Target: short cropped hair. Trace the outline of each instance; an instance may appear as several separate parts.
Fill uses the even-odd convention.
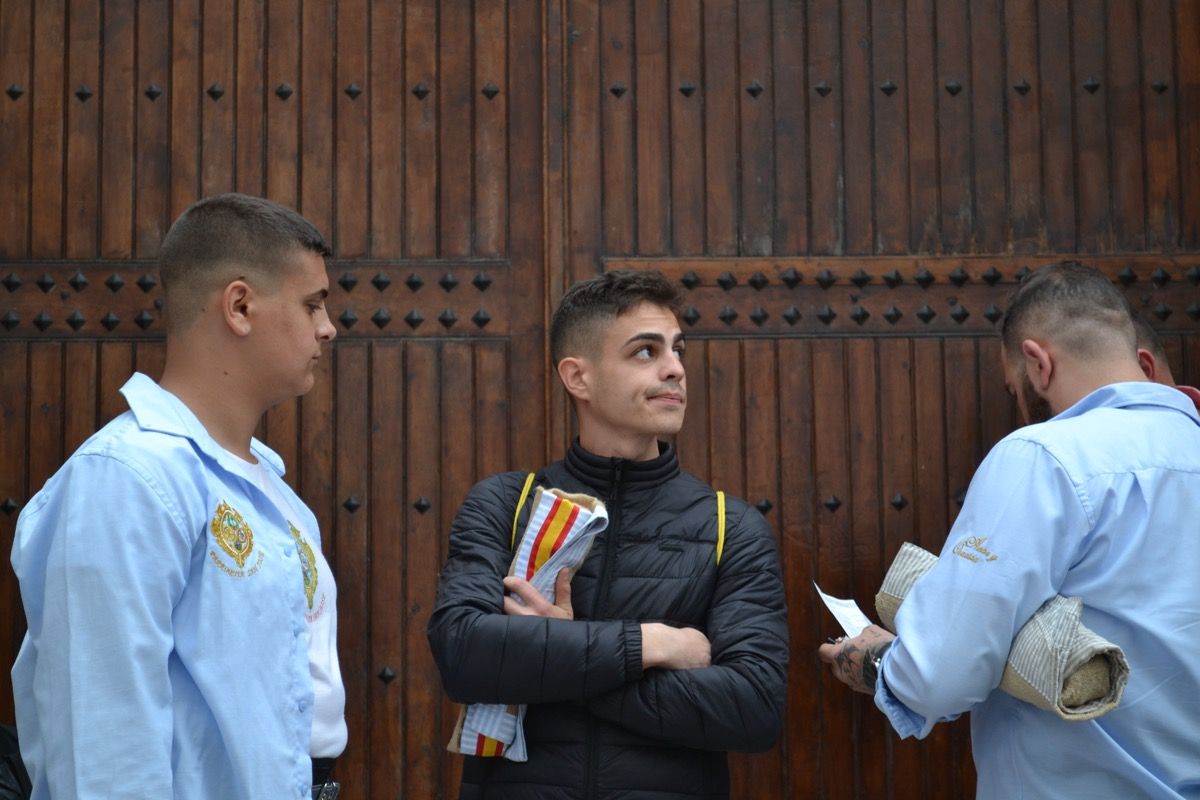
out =
[[[553,315],[550,328],[550,343],[553,362],[557,364],[568,356],[591,353],[603,325],[645,302],[667,308],[677,315],[683,302],[678,288],[657,271],[613,270],[575,284],[566,292]]]
[[[236,193],[226,193],[203,198],[184,211],[167,232],[159,252],[160,277],[166,299],[168,330],[180,331],[199,315],[205,296],[242,277],[265,291],[273,291],[287,272],[290,257],[299,249],[327,257],[331,251],[320,231],[299,213],[267,199]]]
[[[1045,266],[1025,276],[1011,297],[1002,327],[1003,344],[1008,354],[1014,357],[1020,354],[1022,340],[1044,336],[1083,360],[1091,361],[1107,356],[1117,347],[1133,355],[1136,349],[1134,329],[1127,301],[1108,278],[1098,271],[1077,262],[1066,261]]]
[[[1131,311],[1131,316],[1134,326],[1136,338],[1136,347],[1147,350],[1159,363],[1167,363],[1167,354],[1156,331],[1143,316]]]

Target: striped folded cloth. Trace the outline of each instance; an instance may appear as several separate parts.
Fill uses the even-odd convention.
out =
[[[555,584],[558,573],[565,567],[573,572],[584,560],[596,535],[607,527],[608,519],[605,505],[594,497],[538,487],[533,495],[532,508],[526,528],[521,535],[509,573],[525,579],[549,602],[555,602]],[[524,763],[528,758],[523,730],[526,705],[470,704],[460,711],[458,722],[447,749],[452,752],[485,757],[500,757]]]
[[[1117,707],[1129,678],[1130,668],[1120,647],[1104,639],[1081,623],[1081,599],[1056,596],[1044,604],[1019,631],[1012,644],[999,687],[1012,696],[1054,713],[1064,720],[1077,721],[1094,719]],[[938,557],[910,543],[904,543],[888,571],[875,599],[876,609],[885,627],[894,632],[895,615],[911,587],[938,561]]]

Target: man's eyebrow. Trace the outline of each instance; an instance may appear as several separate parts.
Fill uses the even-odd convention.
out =
[[[319,299],[323,300],[327,298],[329,294],[328,288],[323,288],[319,290],[311,293],[306,297],[313,299]]]
[[[665,344],[667,339],[662,334],[653,332],[640,332],[629,338],[624,344],[625,345],[640,341],[648,341]]]

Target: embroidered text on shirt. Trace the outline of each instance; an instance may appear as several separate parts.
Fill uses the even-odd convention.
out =
[[[987,549],[984,545],[988,537],[968,537],[955,545],[953,550],[954,554],[972,562],[978,562],[982,560],[991,561],[997,560],[998,556]]]

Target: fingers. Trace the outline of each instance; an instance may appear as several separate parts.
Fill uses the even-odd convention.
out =
[[[567,614],[567,618],[573,618],[573,609],[571,595],[571,574],[569,568],[564,568],[559,571],[556,579],[555,592],[555,596],[556,600],[554,605]]]
[[[570,599],[570,572],[564,569],[556,578],[556,597],[563,598],[553,604],[546,600],[532,584],[525,580],[512,576],[504,577],[503,584],[506,592],[516,597],[505,596],[503,600],[504,614],[516,616],[534,616],[564,619],[573,619],[573,612]]]

